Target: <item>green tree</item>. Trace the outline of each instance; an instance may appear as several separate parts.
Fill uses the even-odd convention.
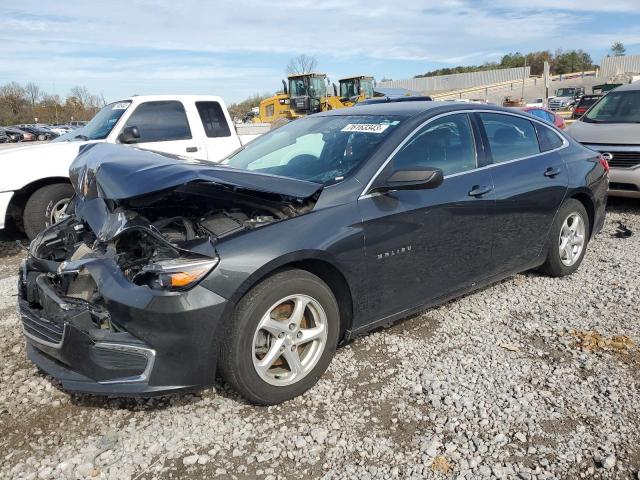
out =
[[[593,62],[589,54],[580,49],[578,50],[572,50],[564,52],[560,50],[556,52],[555,58],[553,64],[553,73],[558,74],[563,74],[590,70],[594,67]]]
[[[624,46],[621,41],[617,41],[612,44],[610,51],[612,56],[624,56],[626,52],[626,48]]]
[[[240,120],[255,107],[258,107],[261,101],[272,96],[273,95],[269,93],[265,93],[261,94],[257,93],[250,97],[240,102],[228,105],[228,110],[230,115],[232,119],[236,120]]]

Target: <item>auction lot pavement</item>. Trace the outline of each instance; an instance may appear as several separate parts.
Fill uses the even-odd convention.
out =
[[[570,278],[552,279],[530,271],[358,339],[339,350],[330,368],[311,392],[285,404],[268,408],[250,406],[220,384],[199,394],[148,400],[128,400],[66,394],[27,361],[15,305],[16,269],[23,254],[9,239],[0,245],[0,476],[7,478],[111,478],[115,479],[224,478],[522,478],[640,478],[640,349],[640,201],[612,199],[604,231],[592,240],[580,270]],[[635,233],[629,238],[614,237],[619,220]]]

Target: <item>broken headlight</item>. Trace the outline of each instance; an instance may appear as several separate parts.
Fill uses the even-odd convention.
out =
[[[211,259],[187,259],[179,258],[168,260],[158,261],[145,266],[136,276],[134,282],[139,285],[146,285],[154,289],[173,291],[179,291],[186,290],[193,287],[209,273],[219,262],[219,258]]]

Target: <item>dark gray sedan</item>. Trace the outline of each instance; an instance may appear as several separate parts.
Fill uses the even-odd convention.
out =
[[[291,123],[253,141],[219,165],[103,143],[85,147],[71,167],[70,174],[76,193],[66,219],[35,237],[21,272],[19,301],[30,360],[59,380],[67,390],[115,395],[147,395],[204,388],[212,384],[217,372],[246,399],[269,405],[291,399],[313,386],[328,366],[339,342],[527,269],[538,268],[552,276],[569,275],[579,267],[590,239],[603,226],[608,178],[608,163],[597,153],[581,146],[551,125],[522,113],[495,107],[439,102],[393,102],[317,114]]]

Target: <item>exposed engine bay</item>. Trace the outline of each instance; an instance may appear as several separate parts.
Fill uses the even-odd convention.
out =
[[[96,235],[83,217],[87,215],[86,208],[82,211],[83,201],[76,198],[70,209],[71,215],[62,222],[52,227],[35,239],[30,252],[39,259],[54,262],[75,262],[97,257],[113,258],[127,278],[135,284],[154,287],[154,283],[167,268],[167,262],[189,261],[194,262],[215,257],[215,244],[219,239],[251,230],[310,211],[316,203],[314,199],[299,200],[285,199],[279,195],[256,192],[245,192],[229,189],[211,183],[192,183],[171,191],[157,192],[137,198],[118,201],[95,199],[91,201],[104,203],[110,213],[108,218],[113,218],[125,225],[117,235],[105,240]]]

